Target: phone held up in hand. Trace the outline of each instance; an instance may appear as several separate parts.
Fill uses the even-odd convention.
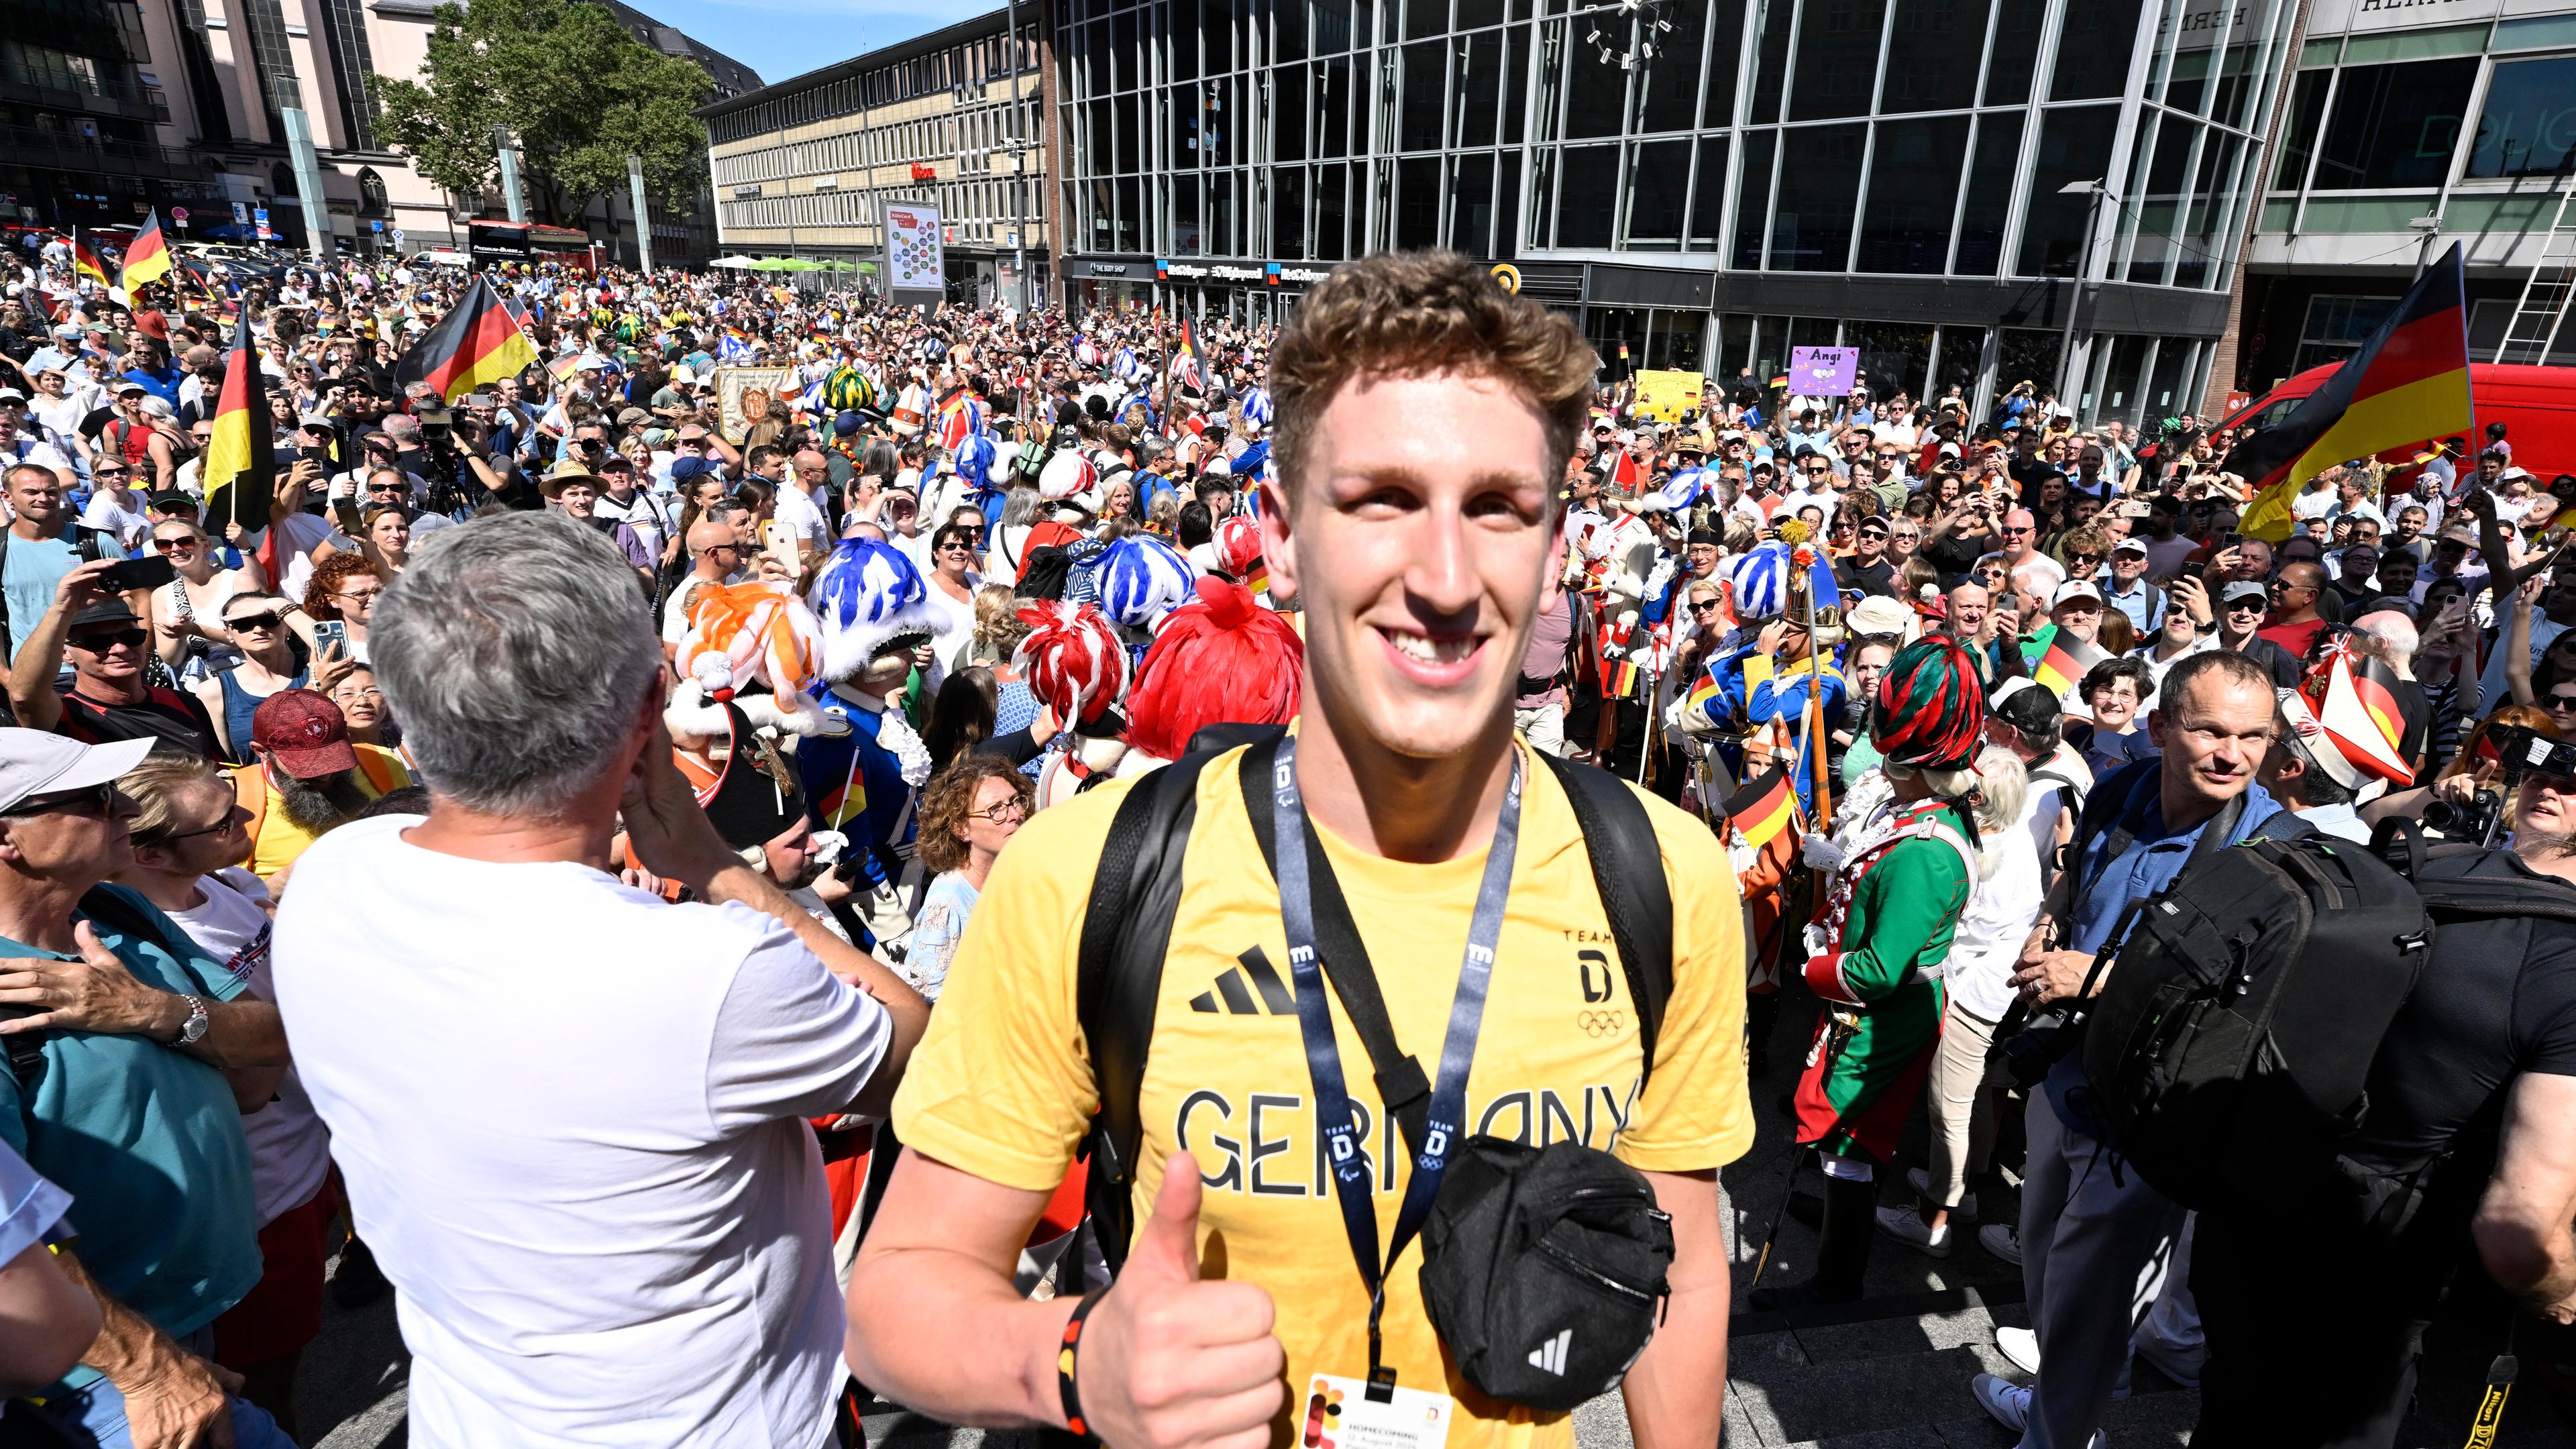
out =
[[[316,621],[314,628],[314,640],[317,652],[326,651],[336,646],[344,656],[347,650],[347,626],[343,619]]]

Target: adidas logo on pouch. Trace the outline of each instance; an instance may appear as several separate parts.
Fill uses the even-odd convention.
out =
[[[1297,1013],[1293,992],[1257,945],[1238,956],[1238,966],[1226,969],[1215,978],[1215,990],[1199,993],[1190,1002],[1191,1011],[1201,1013],[1222,1013],[1236,1015],[1261,1015],[1266,1007],[1269,1015],[1293,1016]]]
[[[1572,1334],[1570,1328],[1562,1331],[1526,1356],[1528,1363],[1553,1375],[1563,1376]]]

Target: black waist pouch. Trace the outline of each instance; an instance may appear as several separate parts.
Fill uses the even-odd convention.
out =
[[[1422,1231],[1421,1285],[1430,1321],[1471,1385],[1492,1398],[1540,1410],[1569,1410],[1617,1385],[1653,1335],[1669,1288],[1666,1274],[1674,1252],[1669,1216],[1658,1209],[1644,1175],[1604,1152],[1568,1141],[1537,1149],[1491,1135],[1467,1139],[1449,1166]]]

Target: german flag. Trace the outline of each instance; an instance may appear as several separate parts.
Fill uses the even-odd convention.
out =
[[[2257,492],[2239,524],[2244,535],[2279,543],[2295,529],[2292,501],[2307,481],[2338,462],[2425,440],[2474,430],[2466,325],[2464,250],[2457,242],[2442,260],[2426,271],[2359,350],[2279,424],[2242,440],[2219,466],[2252,482]]]
[[[2048,625],[2024,647],[2025,661],[2031,666],[2033,678],[2051,693],[2061,696],[2081,682],[2087,673],[2107,655],[2105,651],[2072,635],[2055,625]]]
[[[75,229],[72,238],[72,257],[76,276],[86,276],[94,279],[104,286],[112,284],[104,263],[95,249]]]
[[[537,362],[535,351],[486,276],[478,275],[459,302],[395,363],[396,385],[406,391],[413,383],[428,382],[443,400],[453,403],[481,385],[514,377]]]
[[[259,356],[251,345],[251,328],[245,323],[235,327],[235,344],[228,355],[214,418],[212,436],[203,457],[201,479],[207,500],[203,526],[218,538],[236,520],[246,531],[268,529],[276,472],[272,423]]]
[[[123,257],[121,283],[126,290],[130,301],[135,297],[136,289],[165,277],[172,269],[172,256],[155,209],[148,213],[146,223],[126,248]]]
[[[1724,803],[1723,810],[1731,826],[1757,853],[1787,829],[1798,813],[1796,796],[1785,759],[1751,779]]]
[[[1701,715],[1708,705],[1719,697],[1720,689],[1713,669],[1704,669],[1686,697],[1686,711],[1695,716]]]
[[[1186,314],[1180,318],[1178,341],[1170,371],[1170,381],[1173,386],[1203,393],[1207,386],[1207,375],[1191,321]]]

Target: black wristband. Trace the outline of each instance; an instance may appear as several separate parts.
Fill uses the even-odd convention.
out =
[[[1074,1310],[1065,1326],[1057,1360],[1060,1400],[1069,1431],[1086,1443],[1099,1444],[1099,1438],[1087,1425],[1082,1409],[1077,1384],[1079,1345],[1087,1318],[1109,1289],[1101,1287],[1084,1296]]]

